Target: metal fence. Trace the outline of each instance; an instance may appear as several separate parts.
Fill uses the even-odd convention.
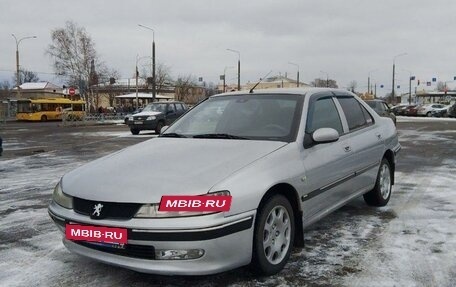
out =
[[[7,103],[4,103],[0,102],[0,123],[6,123],[6,120],[8,116],[8,108],[9,108]]]
[[[85,125],[108,124],[117,124],[124,123],[125,118],[127,114],[119,113],[88,113],[84,116],[82,118],[74,115],[74,114],[67,112],[63,112],[62,118],[62,122],[63,126],[76,126]]]

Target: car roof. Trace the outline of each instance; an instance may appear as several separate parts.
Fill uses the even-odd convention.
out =
[[[151,104],[170,104],[177,103],[184,104],[183,102],[179,101],[156,101],[158,102],[148,103]]]
[[[386,102],[383,100],[377,99],[374,99],[370,100],[365,100],[365,102]]]
[[[326,88],[305,87],[307,88],[284,88],[262,89],[257,89],[253,90],[253,93],[249,93],[249,90],[244,90],[224,93],[211,96],[212,97],[228,96],[235,95],[249,95],[247,94],[255,95],[262,94],[260,95],[277,94],[281,94],[300,95],[311,94],[328,91],[333,92],[340,92],[347,93],[351,94],[352,93],[344,89]]]

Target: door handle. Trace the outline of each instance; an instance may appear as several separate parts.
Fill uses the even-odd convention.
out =
[[[382,139],[382,135],[380,134],[376,134],[376,136],[379,140]]]
[[[349,146],[345,146],[344,149],[345,152],[350,152],[351,151],[351,147]]]

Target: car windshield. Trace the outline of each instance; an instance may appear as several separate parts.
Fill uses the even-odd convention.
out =
[[[202,138],[245,139],[287,141],[291,141],[295,138],[298,122],[300,115],[300,108],[303,97],[296,95],[283,95],[279,94],[263,95],[248,95],[219,96],[210,98],[204,102],[195,107],[169,128],[162,136]]]
[[[154,103],[146,106],[142,111],[145,112],[164,112],[166,108],[166,104],[164,103]]]

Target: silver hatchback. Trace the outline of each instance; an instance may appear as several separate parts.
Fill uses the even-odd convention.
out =
[[[311,88],[313,89],[276,89],[229,93],[212,96],[186,113],[158,137],[133,146],[80,167],[64,175],[54,191],[49,214],[64,234],[63,243],[70,251],[96,260],[142,272],[162,274],[199,275],[216,273],[250,264],[261,274],[275,274],[285,266],[293,247],[302,247],[304,240],[304,228],[342,206],[352,199],[362,195],[368,205],[383,206],[387,204],[391,195],[397,154],[400,149],[395,125],[391,119],[378,116],[370,107],[355,95],[344,90]],[[231,208],[223,212],[161,211],[159,207],[162,196],[182,196],[194,195],[231,196]],[[120,230],[126,236],[121,243],[75,240],[67,234],[74,225]]]

